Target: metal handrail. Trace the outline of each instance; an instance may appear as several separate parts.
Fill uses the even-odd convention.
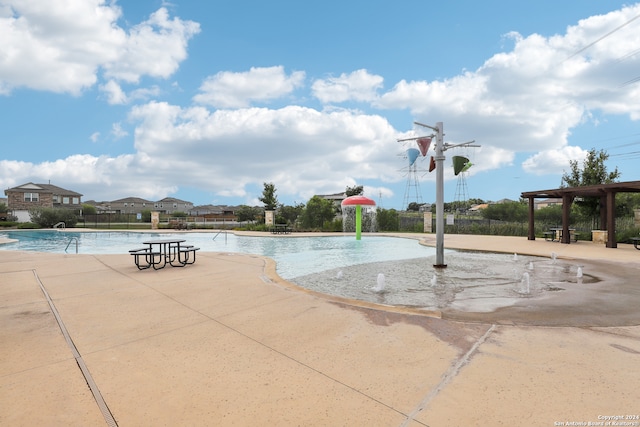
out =
[[[63,221],[57,223],[51,228],[60,228],[65,229],[66,227],[66,226],[65,222],[61,222]]]
[[[65,254],[68,250],[68,248],[73,240],[75,240],[76,244],[76,255],[78,252],[78,238],[76,237],[71,237],[65,249]]]
[[[225,238],[225,243],[227,243],[227,230],[219,230],[217,234],[211,239],[215,241],[216,237],[220,234],[224,232]]]

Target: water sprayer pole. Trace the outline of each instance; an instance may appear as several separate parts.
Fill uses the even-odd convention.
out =
[[[435,158],[436,164],[436,263],[434,267],[443,268],[447,266],[444,262],[444,192],[444,162],[445,158],[444,154],[443,135],[443,122],[436,122],[436,154]]]
[[[361,226],[362,208],[360,204],[356,205],[356,219],[355,217],[356,225],[356,240],[361,240]]]

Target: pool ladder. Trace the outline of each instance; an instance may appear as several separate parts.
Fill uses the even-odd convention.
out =
[[[227,230],[219,230],[217,234],[214,236],[212,240],[216,241],[215,240],[216,238],[219,234],[224,233],[225,237],[225,243],[227,243]]]
[[[68,249],[72,242],[75,240],[76,255],[78,252],[78,238],[76,237],[71,237],[65,249],[65,253],[68,252]]]

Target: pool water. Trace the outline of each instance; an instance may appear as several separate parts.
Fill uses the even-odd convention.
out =
[[[328,270],[362,264],[427,257],[435,254],[435,249],[423,246],[413,239],[398,238],[378,236],[366,236],[361,240],[357,240],[352,236],[276,237],[270,236],[259,237],[247,236],[237,236],[231,233],[156,233],[124,232],[92,232],[38,231],[9,231],[0,233],[0,237],[16,239],[14,243],[0,244],[0,250],[18,250],[75,254],[77,244],[77,252],[81,254],[126,254],[131,249],[142,247],[142,242],[155,239],[164,239],[182,236],[188,244],[196,246],[207,252],[225,252],[263,255],[275,260],[278,275],[285,279],[291,279]]]

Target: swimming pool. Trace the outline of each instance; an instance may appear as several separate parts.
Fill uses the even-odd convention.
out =
[[[164,239],[178,235],[183,236],[187,243],[198,247],[207,252],[226,252],[264,255],[275,260],[278,274],[285,280],[333,269],[368,263],[421,258],[435,254],[435,249],[423,246],[413,239],[398,238],[379,236],[367,236],[361,240],[357,240],[352,236],[276,237],[268,235],[263,237],[239,236],[229,233],[199,233],[195,232],[179,233],[103,232],[76,232],[44,230],[30,231],[6,231],[0,233],[0,237],[16,239],[14,243],[0,244],[0,250],[18,250],[75,254],[77,245],[79,254],[127,254],[128,250],[140,247],[144,241],[155,239]]]

